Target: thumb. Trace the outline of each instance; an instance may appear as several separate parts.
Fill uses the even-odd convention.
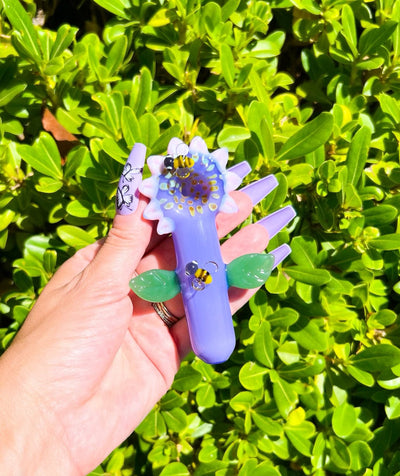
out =
[[[138,188],[142,180],[142,175],[145,159],[146,147],[142,144],[136,143],[133,148],[124,167],[117,189],[116,204],[116,215],[111,229],[104,243],[87,269],[93,280],[105,280],[112,285],[119,284],[126,287],[148,245],[152,232],[153,224],[143,218],[143,211],[148,202],[145,198],[140,196]]]

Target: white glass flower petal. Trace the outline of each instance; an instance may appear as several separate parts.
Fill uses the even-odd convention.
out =
[[[227,148],[224,147],[213,151],[211,155],[213,156],[223,172],[226,168],[226,165],[228,161],[229,156]]]
[[[149,156],[147,160],[147,164],[153,176],[154,175],[161,175],[163,171],[164,165],[164,156]]]
[[[159,221],[157,228],[158,235],[159,234],[166,234],[171,233],[174,231],[175,227],[173,220],[167,217],[162,217]]]
[[[228,195],[225,195],[219,208],[220,213],[221,212],[230,213],[234,213],[238,211],[238,208],[233,198]]]
[[[199,152],[205,154],[209,154],[209,152],[207,146],[205,142],[201,137],[197,136],[195,137],[194,137],[190,143],[189,148],[191,150],[194,152]]]
[[[156,196],[158,191],[158,180],[156,177],[152,176],[152,177],[145,179],[140,183],[139,187],[139,191],[145,196],[149,198],[152,198]]]
[[[182,140],[176,137],[175,137],[170,140],[170,141],[167,148],[168,154],[175,156],[177,155],[176,151],[177,147],[182,145],[186,145]]]
[[[188,154],[189,149],[188,145],[182,142],[181,144],[177,144],[175,151],[175,155],[178,156],[182,155],[185,156]]]
[[[158,220],[162,218],[163,217],[163,213],[160,207],[158,200],[151,200],[150,202],[145,209],[143,213],[143,217],[148,220]]]
[[[227,171],[226,176],[226,181],[225,190],[228,194],[231,191],[236,190],[242,182],[242,178],[237,175],[236,173]]]

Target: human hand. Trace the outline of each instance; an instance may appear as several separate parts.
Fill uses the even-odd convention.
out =
[[[169,329],[160,319],[150,303],[141,300],[130,292],[128,284],[132,275],[154,268],[175,269],[175,257],[171,239],[156,236],[153,223],[141,218],[148,200],[139,197],[133,214],[116,216],[111,230],[106,239],[82,249],[61,266],[44,290],[11,346],[0,359],[0,417],[3,437],[0,463],[5,472],[24,475],[83,475],[88,473],[131,433],[171,385],[181,359],[191,348],[185,318]],[[264,250],[270,237],[286,225],[291,214],[279,213],[256,224],[248,225],[226,241],[221,248],[223,259],[228,263],[245,252],[260,252]],[[245,192],[232,192],[239,209],[234,215],[219,214],[217,218],[218,233],[221,238],[231,231],[249,215],[260,191],[246,187]],[[239,309],[255,291],[230,288],[230,304],[233,312]],[[168,309],[176,316],[184,315],[181,299],[176,298],[167,303]],[[133,155],[136,162],[144,162],[144,149],[139,147]],[[276,253],[276,265],[289,250],[284,249]]]

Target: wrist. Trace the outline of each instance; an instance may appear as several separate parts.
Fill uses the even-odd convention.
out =
[[[28,384],[23,380],[23,374],[18,371],[18,366],[23,365],[20,358],[16,359],[12,347],[0,359],[0,466],[5,474],[12,474],[16,476],[34,476],[38,475],[45,476],[81,476],[80,472],[73,465],[63,440],[62,430],[52,419],[50,412],[46,412],[38,395],[31,391]]]

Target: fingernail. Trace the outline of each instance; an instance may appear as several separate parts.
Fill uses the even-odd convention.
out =
[[[279,185],[279,183],[274,175],[270,175],[263,178],[244,187],[239,191],[246,193],[250,197],[252,201],[254,206],[260,202],[264,198],[275,188]]]
[[[269,254],[273,255],[274,259],[274,264],[272,269],[274,269],[291,253],[291,249],[289,245],[285,244],[284,244],[269,252]]]
[[[239,177],[243,179],[251,171],[251,167],[249,163],[247,161],[243,161],[239,163],[234,165],[227,170],[230,172],[232,172],[239,176]]]
[[[263,226],[267,231],[269,235],[269,240],[273,237],[280,231],[296,216],[296,212],[292,206],[287,206],[261,219],[257,223]]]
[[[139,202],[139,192],[138,188],[141,182],[144,163],[145,159],[146,147],[140,143],[136,143],[133,147],[129,155],[118,184],[116,199],[116,208],[117,214],[124,215],[129,215],[135,211]]]

